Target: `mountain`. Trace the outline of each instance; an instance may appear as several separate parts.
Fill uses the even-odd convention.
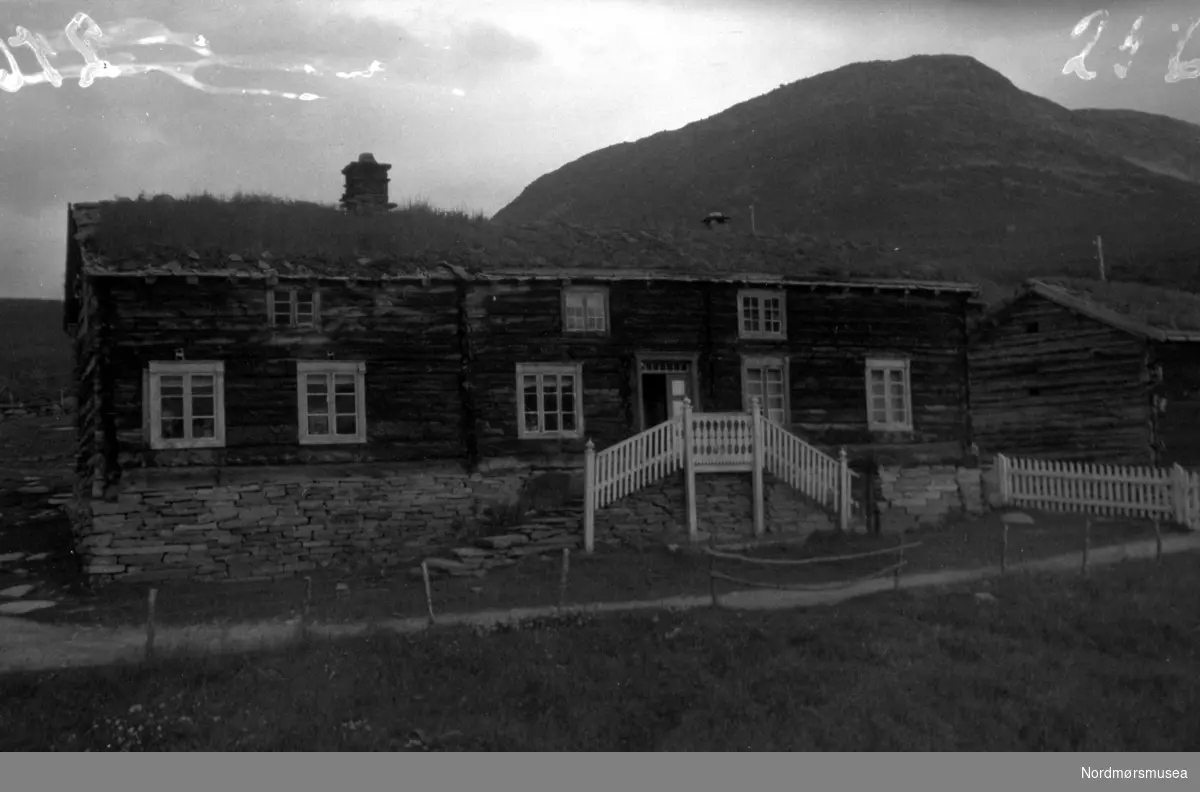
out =
[[[1200,127],[1167,117],[1130,111],[1072,110],[1017,88],[1000,73],[965,55],[921,55],[900,60],[857,63],[795,82],[678,129],[597,150],[535,180],[492,219],[505,224],[559,219],[583,224],[628,226],[696,224],[711,210],[732,216],[737,229],[749,232],[751,204],[758,233],[819,233],[895,248],[941,263],[969,268],[978,279],[1009,285],[1030,274],[1096,274],[1096,236],[1101,234],[1108,276],[1200,289]]]

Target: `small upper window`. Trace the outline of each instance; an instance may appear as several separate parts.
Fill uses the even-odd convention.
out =
[[[753,290],[741,290],[738,295],[739,329],[739,336],[743,338],[781,338],[786,336],[784,293],[779,291]]]
[[[603,334],[608,333],[608,289],[601,287],[568,287],[563,290],[563,316],[564,328],[567,333],[580,333]]]
[[[316,290],[293,288],[276,288],[268,291],[267,303],[270,323],[276,328],[316,328],[319,317],[319,294]]]

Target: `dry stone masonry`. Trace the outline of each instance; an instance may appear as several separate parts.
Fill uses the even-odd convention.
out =
[[[203,580],[280,578],[312,569],[394,565],[422,553],[450,546],[479,519],[487,505],[513,500],[530,474],[528,469],[485,475],[427,466],[421,471],[397,469],[320,476],[303,469],[256,468],[242,471],[237,480],[212,486],[129,482],[109,500],[85,500],[80,507],[89,513],[76,516],[77,551],[85,561],[85,572],[99,579],[151,580],[182,578]]]
[[[638,544],[679,536],[686,532],[686,506],[682,474],[677,474],[635,492],[598,511],[596,518],[596,537],[610,536],[621,543]],[[725,535],[748,536],[753,526],[752,478],[750,473],[715,473],[696,476],[696,502],[698,523],[702,531],[720,536]],[[767,532],[804,534],[819,530],[834,530],[834,520],[784,483],[767,474],[764,481],[765,525]]]
[[[982,514],[984,510],[983,491],[983,474],[981,469],[948,465],[927,465],[910,467],[884,466],[879,469],[878,480],[880,499],[880,529],[884,534],[940,525],[957,516]]]

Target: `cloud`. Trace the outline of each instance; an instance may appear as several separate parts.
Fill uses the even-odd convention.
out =
[[[292,7],[281,13],[279,5],[243,4],[219,16],[190,12],[184,18],[195,17],[194,27],[206,36],[215,51],[233,54],[280,55],[292,57],[331,57],[368,63],[373,60],[387,61],[403,52],[406,32],[402,26],[383,20],[368,20],[301,7],[299,13],[292,13]]]

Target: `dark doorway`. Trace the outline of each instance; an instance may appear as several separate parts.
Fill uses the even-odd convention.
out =
[[[667,374],[646,373],[642,375],[642,391],[643,411],[646,429],[656,426],[669,418],[669,405],[667,381]]]

